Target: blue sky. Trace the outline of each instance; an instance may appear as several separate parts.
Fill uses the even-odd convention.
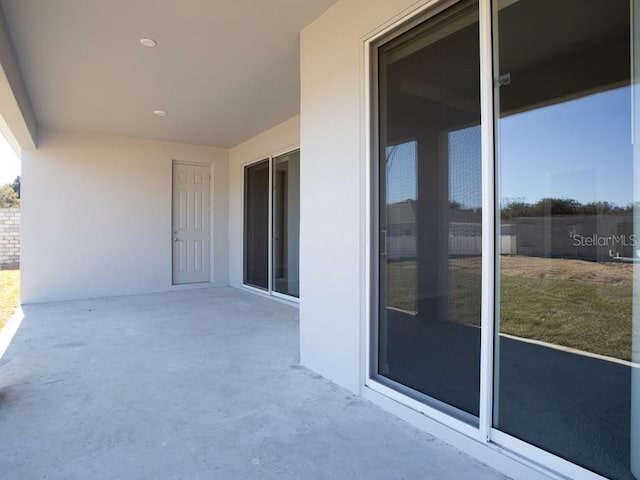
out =
[[[632,202],[633,184],[633,153],[631,141],[631,108],[630,87],[625,87],[507,117],[499,122],[499,144],[501,198],[521,199],[527,202],[534,202],[545,197],[571,198],[583,203],[594,201],[607,201],[621,206]]]
[[[17,175],[20,175],[20,162],[15,153],[6,140],[4,136],[0,132],[0,185],[11,183]]]
[[[498,152],[500,164],[500,200],[511,199],[533,203],[545,197],[568,198],[584,203],[595,201],[605,201],[623,206],[633,202],[633,152],[631,140],[631,109],[630,86],[608,91],[506,117],[500,120],[498,131]],[[476,208],[481,205],[480,176],[480,127],[472,127],[449,133],[449,156],[451,176],[449,188],[451,198],[467,207]],[[416,142],[407,142],[387,149],[387,202],[391,203],[416,197]]]
[[[417,191],[417,166],[416,161],[417,153],[416,148],[418,144],[414,141],[409,142],[389,147],[386,150],[387,157],[386,168],[387,202],[390,204],[409,199],[416,199]]]

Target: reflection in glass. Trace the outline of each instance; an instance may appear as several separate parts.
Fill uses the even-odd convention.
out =
[[[244,235],[244,283],[253,286],[264,289],[268,289],[269,212],[269,161],[265,160],[245,168],[245,195],[244,218],[245,222]]]
[[[481,265],[481,215],[479,61],[478,3],[469,1],[446,10],[417,27],[379,47],[379,108],[380,112],[379,217],[380,224],[378,358],[378,380],[476,425],[479,407],[479,376]]]
[[[300,151],[293,152],[274,158],[273,220],[273,287],[274,291],[299,298],[299,255],[300,185]]]
[[[593,0],[524,0],[498,3],[499,74],[508,80],[499,89],[500,116],[497,127],[500,195],[500,295],[495,384],[494,425],[498,429],[610,478],[630,479],[631,341],[634,260],[639,239],[634,236],[633,205],[633,156],[631,140],[630,45],[629,1],[602,2]]]

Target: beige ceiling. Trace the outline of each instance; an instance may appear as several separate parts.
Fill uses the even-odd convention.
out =
[[[101,132],[170,141],[231,147],[299,113],[299,32],[337,0],[0,0],[39,125],[58,129]],[[155,48],[145,48],[138,43],[145,36],[159,42]],[[152,110],[165,110],[168,116],[160,118],[153,115]]]

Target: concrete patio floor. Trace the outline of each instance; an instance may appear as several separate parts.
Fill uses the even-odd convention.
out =
[[[461,452],[420,431],[314,373],[298,366],[298,310],[266,298],[228,288],[220,288],[27,306],[22,324],[0,364],[0,479],[387,479],[496,479],[505,477]]]

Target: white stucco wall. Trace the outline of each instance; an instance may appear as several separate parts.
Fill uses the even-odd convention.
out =
[[[298,115],[231,149],[229,153],[229,280],[230,286],[241,287],[243,283],[243,225],[244,183],[244,167],[273,155],[297,148],[300,140],[300,121]]]
[[[363,228],[365,216],[364,107],[364,38],[399,15],[415,2],[411,0],[341,0],[301,33],[301,150],[303,167],[301,173],[301,318],[301,363],[355,392],[359,392],[363,381],[361,373],[361,330],[364,326],[364,248],[365,236]]]
[[[118,136],[41,130],[38,150],[24,150],[22,158],[22,302],[28,303],[114,295],[167,291],[171,289],[172,248],[171,237],[172,159],[209,164],[212,170],[212,282],[216,285],[228,285],[228,150],[208,147],[160,142]]]

